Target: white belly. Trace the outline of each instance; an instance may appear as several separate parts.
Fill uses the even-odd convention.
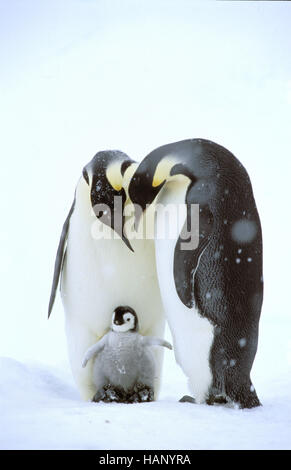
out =
[[[157,202],[163,205],[165,211],[169,211],[170,205],[175,205],[180,204],[180,217],[173,220],[173,211],[171,219],[172,224],[171,228],[173,237],[176,228],[176,236],[171,239],[160,239],[156,238],[155,242],[157,269],[160,288],[166,316],[173,338],[175,355],[177,362],[180,366],[189,380],[190,389],[198,403],[203,402],[207,396],[207,393],[212,381],[212,376],[209,362],[210,350],[213,342],[214,332],[213,327],[209,321],[205,318],[201,317],[196,308],[187,308],[180,300],[177,294],[174,279],[173,272],[174,252],[178,237],[186,217],[186,207],[184,204],[187,185],[185,182],[177,183],[173,181],[166,184],[162,190]],[[163,233],[164,216],[163,211],[157,213],[156,224],[156,232],[157,236]]]
[[[61,294],[65,312],[69,355],[73,374],[83,398],[88,399],[92,397],[96,391],[92,379],[92,367],[88,366],[83,370],[81,365],[84,352],[107,332],[111,323],[113,310],[120,305],[128,305],[136,311],[139,319],[140,333],[144,335],[163,336],[164,332],[164,312],[159,290],[155,265],[155,257],[154,242],[150,240],[134,240],[132,244],[135,252],[131,252],[121,239],[93,239],[91,230],[94,223],[101,224],[87,209],[89,202],[85,200],[87,188],[80,186],[84,194],[77,193],[75,208],[71,217],[68,237],[66,258],[64,264],[61,282]],[[161,368],[162,352],[157,350],[158,372]],[[158,378],[156,383],[158,387]]]

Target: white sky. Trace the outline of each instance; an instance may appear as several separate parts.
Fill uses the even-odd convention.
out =
[[[1,193],[0,201],[1,227],[0,241],[2,302],[0,314],[0,355],[25,356],[44,358],[66,358],[61,303],[58,299],[51,321],[47,322],[46,315],[55,254],[62,224],[72,201],[74,188],[82,168],[97,151],[110,148],[123,150],[138,161],[156,146],[191,137],[209,138],[225,146],[237,156],[249,171],[264,230],[266,288],[263,315],[278,317],[290,314],[289,297],[290,262],[290,183],[291,85],[290,36],[291,2],[200,2],[181,0],[172,1],[60,0],[41,1],[19,0],[0,0],[0,47],[1,69],[0,123]]]

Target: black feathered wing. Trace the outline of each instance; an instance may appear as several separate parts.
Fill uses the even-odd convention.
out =
[[[54,303],[56,295],[57,288],[59,283],[60,276],[66,251],[66,245],[68,234],[69,227],[70,223],[70,218],[73,212],[75,204],[75,198],[63,226],[61,235],[57,251],[55,262],[53,279],[50,297],[48,311],[48,317],[50,316]]]
[[[177,293],[183,304],[189,308],[193,307],[195,303],[194,294],[194,277],[199,265],[200,259],[207,247],[213,231],[213,215],[209,208],[208,204],[200,204],[199,221],[199,243],[196,249],[189,251],[182,248],[184,240],[180,236],[175,247],[174,262],[174,277]],[[191,212],[189,209],[189,202],[187,205],[187,219]],[[186,220],[185,224],[187,224],[187,220]]]

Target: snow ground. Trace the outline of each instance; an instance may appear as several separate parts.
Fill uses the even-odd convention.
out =
[[[188,392],[185,378],[173,359],[173,353],[165,351],[164,377],[159,399],[155,402],[142,404],[95,404],[81,401],[73,382],[67,365],[61,365],[57,368],[38,363],[22,362],[12,358],[2,357],[0,361],[0,404],[1,424],[0,449],[101,449],[105,450],[122,449],[130,450],[137,449],[151,450],[162,449],[222,450],[235,449],[291,449],[290,431],[291,427],[291,407],[290,398],[291,376],[291,345],[289,333],[290,324],[275,321],[262,320],[259,351],[254,365],[252,377],[263,406],[253,410],[240,410],[224,406],[193,405],[188,403],[179,403],[178,399],[184,394]]]

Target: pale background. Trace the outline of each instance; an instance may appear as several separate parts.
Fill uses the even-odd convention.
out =
[[[291,73],[290,50],[291,3],[287,2],[211,2],[147,0],[69,0],[32,1],[0,0],[1,91],[0,112],[0,155],[1,163],[0,206],[1,228],[1,290],[0,355],[28,364],[32,360],[68,371],[62,307],[58,297],[51,319],[47,321],[47,309],[55,255],[62,225],[72,201],[74,188],[83,166],[101,149],[120,149],[138,161],[157,146],[186,138],[203,137],[225,146],[239,158],[250,174],[263,229],[264,253],[265,297],[261,323],[259,349],[253,372],[254,380],[260,387],[259,394],[272,404],[284,387],[285,405],[290,401],[290,370],[291,354],[290,331],[290,255],[291,225],[290,221],[291,159],[290,142],[291,120]],[[173,401],[182,395],[175,385],[175,377],[187,384],[175,364],[167,367],[166,360],[164,396],[173,389]],[[14,440],[13,431],[8,445],[24,446],[21,436]],[[281,430],[283,442],[287,432],[283,422]],[[170,445],[183,447],[178,438]]]

